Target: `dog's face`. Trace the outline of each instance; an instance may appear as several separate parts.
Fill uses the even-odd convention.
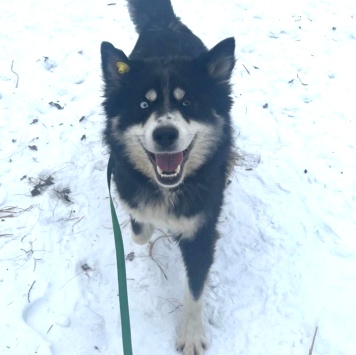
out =
[[[181,58],[145,60],[129,60],[124,53],[105,41],[102,45],[102,64],[105,87],[105,99],[104,106],[107,116],[106,138],[112,149],[123,153],[125,157],[134,168],[165,188],[175,187],[182,183],[185,177],[195,173],[215,151],[220,141],[224,139],[224,129],[231,105],[229,80],[234,66],[234,40],[229,38],[221,42],[211,50],[195,59]]]

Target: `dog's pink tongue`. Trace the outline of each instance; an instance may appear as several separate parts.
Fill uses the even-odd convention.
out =
[[[156,163],[163,172],[168,172],[166,173],[174,172],[177,168],[183,161],[183,152],[178,152],[180,153],[171,153],[155,154],[155,157]]]

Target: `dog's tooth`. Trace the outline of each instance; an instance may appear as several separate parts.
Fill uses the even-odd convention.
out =
[[[163,170],[158,166],[160,165],[156,165],[156,168],[158,173],[162,178],[169,179],[176,178],[180,172],[181,168],[181,165],[178,165],[174,172],[175,173],[170,173],[168,174],[163,172]]]
[[[162,177],[163,173],[163,172],[159,166],[157,164],[157,170],[158,172]]]

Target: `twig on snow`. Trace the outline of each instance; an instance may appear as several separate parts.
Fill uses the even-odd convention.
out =
[[[36,281],[36,279],[32,284],[28,292],[28,298],[27,296],[28,302],[29,304],[30,302],[30,293]]]
[[[165,236],[164,235],[159,237],[152,242],[149,242],[149,255],[150,257],[158,266],[166,279],[167,281],[168,279],[168,278],[164,271],[162,267],[159,263],[155,258],[153,255],[153,248],[156,241],[162,238],[167,237]]]
[[[130,219],[126,219],[128,220],[122,222],[121,224],[120,222],[120,227],[123,228],[124,228],[130,223]]]
[[[172,242],[169,234],[167,234],[164,230],[157,228],[157,230],[163,234],[161,237],[157,238],[157,240],[163,237],[166,237],[167,238],[167,242],[168,240],[172,245]]]
[[[84,217],[83,215],[80,219],[75,222],[72,226],[72,231],[74,234],[74,230],[73,229],[75,225],[81,221]]]
[[[37,263],[37,261],[41,261],[43,259],[33,258],[34,262],[34,266],[33,271],[37,270],[36,269]]]
[[[313,335],[313,340],[311,346],[309,350],[309,355],[312,355],[313,354],[313,350],[316,336],[317,335],[318,327],[316,327],[315,330],[314,337]]]
[[[181,308],[183,306],[181,302],[178,300],[174,298],[164,298],[160,297],[164,302],[160,305],[159,310],[161,310],[163,306],[167,303],[169,303],[173,308],[172,310],[168,312],[170,314]]]
[[[60,291],[70,282],[75,278],[80,275],[86,272],[84,270],[80,272],[75,275],[62,286],[59,290]]]
[[[248,70],[244,64],[242,64],[245,69],[250,76],[250,71]]]
[[[19,76],[13,69],[14,60],[12,60],[11,69],[12,72],[16,75],[17,79],[16,84],[16,88],[18,88],[19,78]]]
[[[84,273],[89,277],[88,273],[86,272],[91,271],[92,271],[92,268],[85,263],[81,266],[82,270],[82,271],[79,272],[75,275],[62,286],[59,290],[59,291],[61,290],[70,282],[75,278],[80,275]]]
[[[303,86],[308,86],[308,84],[303,82],[299,76],[297,72],[297,76]]]

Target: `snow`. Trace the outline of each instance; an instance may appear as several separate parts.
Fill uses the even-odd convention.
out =
[[[233,79],[236,102],[233,111],[237,132],[237,143],[245,160],[232,176],[219,226],[221,234],[205,297],[205,316],[209,348],[206,354],[307,355],[317,326],[313,355],[356,355],[356,209],[355,90],[356,4],[353,0],[294,1],[228,0],[221,4],[214,1],[193,0],[188,3],[174,0],[176,14],[210,47],[229,35],[236,38],[238,59]],[[99,46],[104,39],[129,53],[137,38],[123,1],[110,5],[101,1],[65,0],[61,3],[39,0],[14,1],[1,4],[0,27],[0,138],[0,354],[65,354],[69,355],[122,354],[121,345],[114,244],[106,183],[107,150],[102,143],[103,116]],[[149,247],[136,245],[131,241],[127,215],[121,209],[116,199],[118,218],[122,222],[126,255],[132,252],[133,260],[126,261],[134,354],[176,355],[175,341],[181,316],[183,293],[183,268],[178,248],[161,231],[157,231],[150,255]],[[54,184],[41,188],[38,196],[30,195],[36,184],[45,183],[50,175]]]

